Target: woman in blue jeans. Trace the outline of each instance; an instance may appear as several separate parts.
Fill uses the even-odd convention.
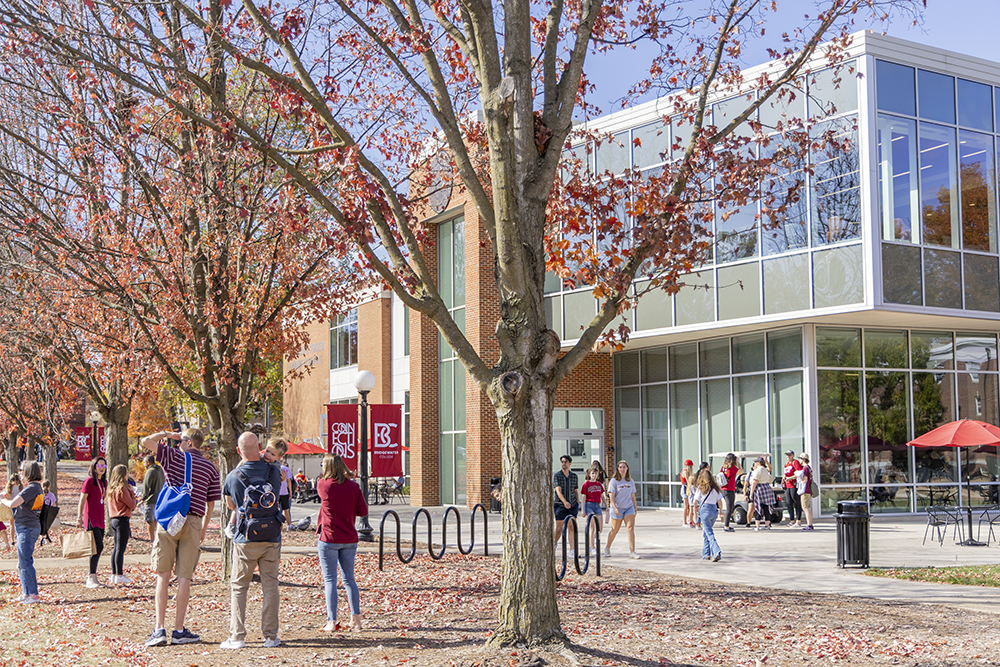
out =
[[[44,500],[44,495],[41,485],[41,468],[36,461],[25,461],[22,465],[22,479],[25,486],[16,497],[0,501],[13,510],[19,573],[22,591],[19,601],[25,604],[31,604],[40,602],[35,569],[33,563],[33,551],[41,530],[40,515]]]
[[[703,545],[702,554],[703,560],[719,561],[721,557],[721,551],[714,534],[714,524],[723,506],[724,496],[710,469],[706,468],[699,472],[694,483],[693,501],[698,508],[698,515],[703,531]]]
[[[317,491],[321,501],[317,530],[319,535],[318,554],[325,585],[327,622],[322,630],[327,633],[337,629],[337,585],[338,569],[348,593],[348,603],[352,618],[348,628],[355,631],[361,631],[360,593],[354,577],[354,566],[358,540],[355,524],[358,516],[368,516],[368,507],[358,484],[353,481],[351,474],[340,456],[327,454],[323,462],[323,471],[317,483]]]

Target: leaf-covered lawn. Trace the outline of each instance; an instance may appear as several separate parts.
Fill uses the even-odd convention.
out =
[[[1000,587],[1000,565],[981,565],[977,566],[936,567],[920,568],[906,568],[870,569],[865,572],[868,576],[872,576],[914,581],[962,585]]]

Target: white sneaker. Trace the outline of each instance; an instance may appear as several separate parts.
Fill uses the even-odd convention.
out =
[[[245,648],[245,641],[229,638],[220,644],[220,649],[240,649]]]
[[[121,584],[128,584],[132,583],[132,580],[128,577],[124,575],[118,575],[116,583]]]
[[[92,574],[87,577],[84,586],[91,589],[99,588],[103,585],[99,581],[96,574]]]
[[[567,555],[567,559],[571,559],[575,558],[575,554],[574,550],[568,550]]]
[[[227,524],[223,531],[226,537],[231,540],[235,538],[235,533],[232,524]]]
[[[274,648],[280,646],[281,642],[279,638],[276,637],[272,639],[266,639],[264,643],[264,648]]]
[[[115,585],[119,583],[118,579],[118,575],[114,575],[114,574],[109,577],[108,582],[109,585]]]
[[[607,558],[611,557],[611,554],[610,549],[606,547],[604,550],[603,557]]]
[[[630,552],[629,557],[630,559],[637,560],[641,559],[641,556],[634,552]]]

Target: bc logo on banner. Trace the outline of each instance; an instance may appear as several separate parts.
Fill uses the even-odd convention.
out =
[[[372,477],[398,477],[402,475],[402,405],[396,404],[372,404],[371,409]]]

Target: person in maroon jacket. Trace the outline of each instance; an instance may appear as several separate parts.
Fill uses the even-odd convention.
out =
[[[786,462],[783,471],[783,477],[785,493],[785,498],[789,513],[789,525],[795,527],[801,527],[802,512],[799,495],[797,489],[797,473],[802,469],[802,465],[799,461],[795,459],[795,453],[792,449],[785,452],[786,458]]]
[[[324,457],[322,474],[317,482],[317,491],[321,501],[317,529],[318,537],[318,554],[325,585],[325,595],[328,620],[322,631],[331,632],[337,628],[337,572],[339,568],[346,589],[351,618],[349,630],[361,631],[360,594],[354,575],[354,568],[358,539],[355,523],[358,516],[368,516],[368,507],[358,484],[353,481],[353,476],[340,456],[329,454]]]

